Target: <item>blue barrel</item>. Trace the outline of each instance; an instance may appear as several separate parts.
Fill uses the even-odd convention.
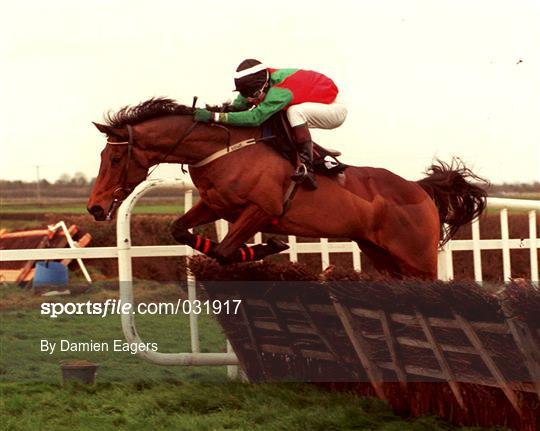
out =
[[[33,286],[48,285],[68,285],[68,270],[66,266],[61,263],[52,261],[41,261],[36,263],[33,281]]]

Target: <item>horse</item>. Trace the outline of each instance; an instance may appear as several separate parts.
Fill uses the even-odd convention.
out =
[[[397,277],[417,277],[434,280],[437,275],[437,254],[439,246],[450,239],[461,226],[470,222],[485,210],[487,194],[478,182],[479,178],[459,161],[448,163],[437,161],[426,171],[427,176],[419,181],[409,181],[383,168],[347,166],[341,174],[335,177],[317,176],[318,189],[309,192],[300,186],[288,209],[284,212],[284,196],[289,188],[294,166],[269,146],[259,141],[262,132],[260,127],[236,127],[196,122],[193,118],[194,109],[167,98],[153,98],[134,106],[126,106],[115,113],[107,113],[104,124],[93,123],[107,138],[107,144],[102,152],[99,171],[86,207],[97,221],[112,219],[117,208],[137,184],[145,180],[151,167],[164,162],[188,165],[190,176],[200,195],[198,203],[172,224],[171,233],[176,240],[218,260],[221,264],[257,260],[286,249],[286,244],[271,237],[265,244],[249,247],[245,243],[257,232],[308,237],[347,238],[355,241],[372,262],[376,270]],[[212,222],[221,218],[233,224],[220,244],[189,232],[191,228]]]

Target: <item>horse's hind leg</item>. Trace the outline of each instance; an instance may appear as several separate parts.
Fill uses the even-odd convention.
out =
[[[436,247],[425,244],[426,250],[434,248],[432,253],[425,252],[423,253],[414,253],[414,250],[404,249],[399,249],[399,253],[393,253],[366,240],[358,240],[356,241],[361,249],[368,257],[378,272],[389,275],[394,278],[413,277],[432,280],[437,278],[437,270]]]
[[[271,217],[256,205],[252,204],[245,209],[231,227],[229,231],[221,243],[215,248],[215,255],[219,262],[223,264],[259,260],[269,255],[278,253],[288,248],[288,245],[283,242],[276,240],[270,240],[265,244],[257,245],[252,247],[245,245],[245,241],[261,230],[270,223]]]
[[[404,275],[401,270],[397,262],[392,255],[382,248],[367,240],[356,240],[357,244],[370,260],[377,272],[397,278],[400,278]]]

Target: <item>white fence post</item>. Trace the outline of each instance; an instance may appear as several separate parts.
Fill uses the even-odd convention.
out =
[[[443,281],[450,281],[453,277],[453,260],[452,251],[448,243],[443,246],[443,247],[438,254],[438,278]]]
[[[226,220],[220,219],[215,222],[216,231],[217,237],[218,242],[221,242],[227,234],[228,232],[228,223]]]
[[[323,272],[326,268],[328,268],[330,264],[330,262],[328,240],[327,238],[322,238],[320,239],[321,251],[321,264]]]
[[[224,239],[228,232],[228,221],[221,219],[215,222],[217,238],[218,242],[220,242]],[[227,365],[227,377],[232,380],[238,379],[239,375],[239,369],[237,365]],[[229,353],[235,353],[228,339],[226,342],[226,351]],[[258,234],[255,238],[256,244],[257,241],[262,242],[262,234]]]
[[[510,280],[511,276],[511,263],[510,258],[509,237],[508,214],[508,210],[504,207],[500,212],[500,221],[501,229],[502,247],[503,269],[503,280],[506,282]]]
[[[361,262],[361,252],[359,247],[357,243],[355,241],[354,246],[355,244],[355,249],[352,254],[353,258],[353,269],[356,271],[360,272],[362,271]]]
[[[289,260],[292,262],[298,262],[297,241],[297,240],[296,236],[289,235],[288,238],[289,250],[288,248],[289,256]]]
[[[198,321],[198,314],[194,312],[195,309],[194,304],[197,299],[196,280],[189,266],[186,261],[186,273],[188,296],[188,301],[191,303],[189,316],[190,328],[190,333],[191,351],[194,353],[200,353],[200,341]],[[193,191],[190,189],[185,190],[184,201],[184,212],[189,211],[193,205]],[[188,252],[186,256],[186,260],[193,256],[193,249],[188,246]],[[193,229],[189,229],[190,232],[193,232]]]
[[[537,252],[538,246],[536,222],[536,210],[532,210],[528,212],[529,226],[530,255],[531,281],[534,283],[538,284],[539,280],[538,261],[538,254]]]
[[[475,281],[479,282],[483,282],[482,267],[481,255],[480,242],[480,234],[479,221],[477,217],[472,223],[471,230],[472,228],[473,253],[474,273]]]

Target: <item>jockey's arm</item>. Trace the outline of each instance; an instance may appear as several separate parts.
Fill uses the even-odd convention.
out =
[[[283,109],[292,101],[292,93],[287,89],[276,87],[271,87],[262,102],[253,109],[239,112],[221,113],[220,112],[218,121],[222,123],[238,126],[255,127],[260,125],[274,114]],[[238,97],[233,104],[235,105],[238,99]]]
[[[250,105],[248,101],[247,98],[246,98],[240,94],[239,94],[233,102],[232,101],[231,107],[232,107],[234,111],[242,111],[247,109],[251,106]]]

